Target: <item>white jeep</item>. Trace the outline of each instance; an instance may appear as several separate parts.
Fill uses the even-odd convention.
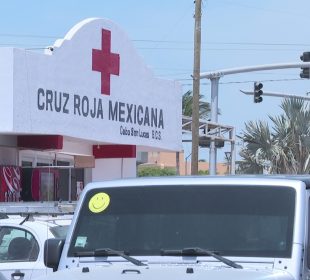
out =
[[[259,176],[239,177],[207,177],[152,178],[120,180],[91,183],[85,188],[79,201],[65,241],[55,239],[46,241],[46,265],[58,271],[40,279],[107,279],[111,280],[128,279],[194,279],[278,279],[285,280],[310,279],[309,233],[310,221],[309,211],[310,177],[290,177],[286,176],[270,177]]]

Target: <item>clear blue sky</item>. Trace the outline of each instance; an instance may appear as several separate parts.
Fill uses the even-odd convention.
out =
[[[145,1],[137,0],[126,0],[118,1],[96,0],[81,1],[65,0],[44,1],[34,0],[23,1],[17,0],[2,0],[0,14],[0,46],[11,46],[31,48],[38,48],[53,44],[56,39],[64,36],[71,27],[83,19],[90,17],[109,18],[120,26],[133,41],[138,51],[155,74],[164,78],[180,80],[184,92],[192,88],[191,78],[193,63],[193,54],[194,4],[192,0],[168,0],[164,1],[152,0]],[[202,51],[201,72],[205,71],[253,65],[288,62],[299,62],[299,56],[304,51],[310,50],[310,39],[308,28],[310,24],[310,0],[203,0],[202,29]],[[220,80],[219,97],[219,104],[222,114],[219,118],[220,123],[235,126],[238,134],[242,131],[245,122],[251,120],[268,120],[268,115],[279,115],[281,99],[266,96],[261,104],[253,104],[253,98],[239,93],[239,89],[252,90],[254,81],[263,81],[264,90],[293,93],[304,96],[310,89],[310,81],[299,79],[299,69],[291,69],[227,76]],[[202,81],[201,94],[205,95],[205,100],[210,101],[210,86],[208,81]],[[191,150],[186,147],[186,154]]]

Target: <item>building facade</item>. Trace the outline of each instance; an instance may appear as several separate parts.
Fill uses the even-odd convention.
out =
[[[0,95],[2,107],[0,111],[0,140],[1,188],[8,194],[1,200],[68,200],[77,199],[86,182],[136,176],[136,164],[137,154],[144,151],[181,150],[181,88],[177,82],[156,78],[137,53],[127,35],[114,23],[108,20],[93,18],[84,20],[73,27],[64,38],[56,41],[53,46],[47,47],[44,53],[23,49],[11,48],[0,48]]]

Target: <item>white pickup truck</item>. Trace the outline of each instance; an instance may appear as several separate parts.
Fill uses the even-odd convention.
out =
[[[119,180],[94,183],[89,184],[84,190],[78,204],[65,241],[60,239],[49,239],[45,245],[45,259],[46,265],[58,271],[40,279],[107,279],[111,280],[132,279],[173,279],[177,280],[188,279],[237,279],[266,280],[270,279],[293,280],[310,278],[309,231],[310,222],[309,209],[309,195],[310,177],[291,177],[287,176],[269,177],[198,177],[154,178]]]
[[[46,239],[51,238],[64,238],[71,222],[74,207],[74,203],[42,202],[4,202],[0,204],[0,280],[29,280],[53,272],[52,268],[47,268],[44,263],[44,244]]]

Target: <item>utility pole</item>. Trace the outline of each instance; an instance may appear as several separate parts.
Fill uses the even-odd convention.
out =
[[[192,145],[191,166],[191,175],[198,175],[198,160],[199,138],[199,105],[200,83],[200,63],[201,41],[201,0],[195,0],[195,13],[194,17],[195,19],[194,42],[194,55],[193,80],[193,98],[192,107],[193,105],[192,112]]]
[[[176,154],[176,175],[178,175],[179,177],[180,173],[180,152],[177,151]]]

